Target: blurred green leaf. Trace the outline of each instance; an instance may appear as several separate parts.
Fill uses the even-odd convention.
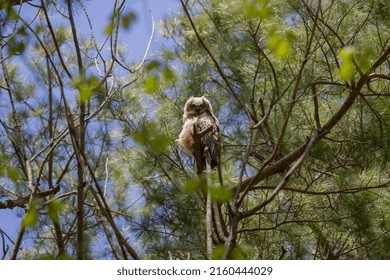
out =
[[[161,133],[158,128],[154,123],[150,123],[146,125],[141,129],[135,132],[134,131],[133,137],[136,142],[142,145],[148,145],[154,153],[160,153],[165,151],[169,144],[169,139],[166,135]]]
[[[12,165],[12,163],[9,156],[5,154],[2,154],[0,158],[0,176],[5,176],[13,181],[17,181],[18,180],[20,175],[18,169]]]
[[[26,48],[26,46],[22,37],[18,36],[15,36],[8,40],[8,56],[12,56],[16,54],[20,54],[23,53]]]
[[[109,23],[111,24],[108,24],[104,30],[104,33],[107,35],[111,35],[113,31],[114,27],[114,24],[113,23]]]
[[[136,19],[136,14],[133,12],[131,11],[121,17],[121,21],[123,28],[128,29],[129,29],[131,25]]]
[[[276,34],[270,34],[270,37],[267,45],[270,50],[279,58],[282,60],[286,60],[288,55],[289,55],[291,48],[290,44],[288,40],[282,38],[280,35]]]
[[[355,55],[356,51],[356,49],[355,48],[351,46],[348,46],[344,48],[339,52],[339,57],[345,62],[351,62]]]
[[[175,75],[173,71],[167,66],[162,70],[163,77],[167,80],[171,81],[175,80]]]
[[[221,260],[223,256],[225,250],[225,246],[221,245],[219,245],[214,248],[213,247],[212,254],[212,259],[215,260]]]
[[[61,253],[58,257],[55,253],[54,255],[49,253],[43,255],[38,259],[43,260],[72,260],[72,258],[68,255],[65,253]]]
[[[61,253],[58,259],[61,260],[72,260],[72,258],[68,255],[65,253]]]
[[[195,178],[190,179],[185,183],[184,188],[186,191],[191,192],[195,191],[199,188],[200,182],[198,177],[193,177]]]
[[[209,190],[211,197],[212,200],[221,203],[230,201],[233,198],[234,194],[232,190],[228,189],[212,187],[210,187]]]
[[[245,18],[249,19],[253,18],[257,18],[266,19],[270,17],[272,11],[270,7],[267,5],[269,1],[265,0],[244,0],[243,5],[243,13]]]
[[[236,247],[235,247],[232,252],[231,254],[231,258],[235,260],[243,260],[250,259],[250,255],[252,252],[251,248],[245,245],[240,245]]]
[[[58,200],[52,200],[48,205],[48,214],[50,218],[51,218],[53,222],[58,223],[59,221],[59,216],[58,214],[62,207],[62,203]]]
[[[146,66],[146,70],[149,71],[150,71],[159,67],[160,66],[160,62],[157,60],[153,60],[149,62]]]
[[[4,8],[8,9],[7,10],[7,19],[10,20],[17,20],[19,18],[18,14],[12,6],[11,4],[7,4],[7,1],[4,2],[6,3]],[[4,3],[1,4],[4,5]]]
[[[291,47],[290,48],[290,43],[286,40],[281,40],[278,46],[275,51],[275,55],[281,59],[282,60],[286,60],[288,55],[289,55]]]
[[[37,200],[33,200],[29,205],[28,211],[27,212],[23,219],[23,225],[26,227],[34,227],[38,221],[39,216],[38,213],[38,202]]]
[[[150,94],[157,92],[159,89],[159,79],[156,77],[149,75],[144,79],[143,83],[145,92],[145,93]]]
[[[134,136],[133,137],[136,142],[145,145],[147,142],[148,137],[149,139],[149,131],[147,129],[144,129],[134,132]]]
[[[17,168],[10,166],[12,167],[7,167],[6,170],[7,170],[7,174],[8,178],[9,178],[14,181],[17,181],[19,177],[19,172]]]
[[[341,79],[345,81],[350,81],[354,79],[355,71],[355,67],[353,63],[351,62],[343,62],[340,67],[339,71]]]
[[[289,42],[292,42],[298,39],[299,39],[294,31],[290,30],[287,30],[285,33],[285,35]]]
[[[43,255],[38,259],[43,260],[55,260],[55,258],[52,254],[48,254],[48,253]]]
[[[79,90],[79,95],[81,103],[82,102],[86,102],[88,101],[99,86],[100,82],[99,81],[95,76],[91,76],[85,79],[82,78],[84,77],[78,76],[72,80],[72,85]]]
[[[155,136],[150,140],[150,144],[153,151],[153,152],[158,153],[164,152],[168,146],[169,144],[169,138],[165,135],[160,134]]]
[[[342,60],[339,71],[340,77],[342,80],[346,81],[350,81],[354,79],[355,71],[355,66],[353,60],[355,56],[356,52],[355,48],[351,46],[347,46],[340,51],[338,55]]]
[[[370,46],[364,46],[366,47],[361,47],[357,53],[356,58],[357,63],[360,69],[364,72],[368,71],[370,68],[372,64],[372,62],[375,58],[377,55],[377,54],[374,48]]]

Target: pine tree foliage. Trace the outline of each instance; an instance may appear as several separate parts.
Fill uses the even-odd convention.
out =
[[[385,29],[390,19],[381,11],[382,1],[249,1],[211,1],[181,1],[183,11],[168,18],[162,23],[164,36],[173,41],[174,48],[162,50],[160,65],[169,65],[177,78],[166,86],[163,74],[158,79],[161,85],[155,96],[162,94],[161,102],[165,118],[172,119],[176,128],[177,109],[190,96],[206,95],[212,101],[221,123],[223,135],[222,167],[225,189],[233,191],[233,198],[223,202],[223,216],[229,238],[223,242],[215,235],[214,257],[279,259],[313,259],[388,258],[388,224],[385,204],[388,193],[388,132],[387,115],[389,39]],[[189,249],[183,251],[181,235],[177,235],[177,221],[171,223],[163,218],[141,231],[147,236],[155,235],[156,227],[162,226],[175,237],[174,246],[177,256],[182,257],[187,251],[197,257],[197,253]],[[180,155],[180,162],[186,163],[181,173],[191,177],[182,183],[185,188],[194,184],[193,168],[185,154],[174,150],[173,155]],[[187,213],[188,210],[171,208],[167,200],[164,217],[169,216],[169,211]],[[166,252],[166,245],[159,247],[153,245],[149,248],[156,252]],[[159,210],[144,216],[146,220],[162,215]],[[174,198],[179,191],[173,187],[165,197]],[[182,227],[183,232],[194,226],[190,223]],[[175,183],[182,181],[177,174]],[[170,106],[171,116],[165,109]],[[235,226],[234,218],[240,220]]]

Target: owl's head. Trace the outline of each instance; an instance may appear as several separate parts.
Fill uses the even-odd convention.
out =
[[[200,115],[207,111],[213,114],[212,108],[210,102],[203,96],[201,97],[192,97],[186,102],[185,107],[185,113],[189,113],[196,116],[196,115]]]

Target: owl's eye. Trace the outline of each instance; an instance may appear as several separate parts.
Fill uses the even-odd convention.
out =
[[[205,108],[206,106],[207,105],[203,103],[199,106],[202,108]]]

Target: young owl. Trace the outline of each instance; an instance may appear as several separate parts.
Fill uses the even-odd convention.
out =
[[[193,147],[194,141],[193,137],[194,131],[194,123],[196,128],[196,132],[200,132],[211,126],[213,128],[201,138],[201,149],[202,159],[205,167],[205,160],[204,151],[207,146],[211,159],[211,168],[217,167],[220,150],[220,140],[219,121],[214,115],[210,102],[203,96],[201,97],[192,97],[185,103],[183,118],[183,126],[177,142],[189,152],[194,153]]]

